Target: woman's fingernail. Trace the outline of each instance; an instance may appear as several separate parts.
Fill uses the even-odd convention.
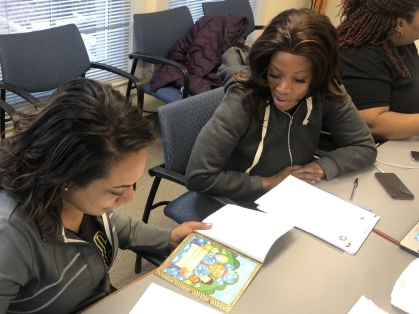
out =
[[[206,225],[211,226],[212,226],[212,223],[205,223]]]

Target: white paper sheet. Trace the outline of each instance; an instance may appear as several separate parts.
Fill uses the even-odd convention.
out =
[[[203,222],[208,222],[212,223],[212,229],[206,230],[197,230],[197,232],[248,256],[262,263],[274,242],[280,237],[295,226],[291,220],[283,218],[278,219],[265,213],[233,205],[227,205],[206,218]]]
[[[351,254],[355,254],[378,221],[380,217],[367,210],[307,183],[292,176],[288,176],[284,181],[256,201],[260,209],[272,216],[285,217],[295,222],[295,226],[324,240],[342,249]]]
[[[418,296],[419,288],[419,258],[410,263],[397,280],[392,291],[391,296],[391,304],[395,306],[408,313],[419,313],[419,300]]]
[[[377,306],[370,300],[365,297],[366,296],[361,296],[359,300],[357,302],[348,313],[349,314],[388,314],[388,313],[384,311]]]
[[[203,314],[216,314],[223,313],[210,306],[207,306],[185,297],[161,286],[154,283],[151,283],[150,285],[131,311],[130,314],[159,313],[184,314],[194,314],[198,313]]]

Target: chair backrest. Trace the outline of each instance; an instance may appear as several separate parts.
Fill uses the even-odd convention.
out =
[[[72,24],[62,26],[43,30],[24,33],[0,35],[0,63],[4,82],[13,84],[29,93],[52,90],[56,88],[70,79],[76,78],[85,74],[90,68],[90,62],[87,51],[77,26]]]
[[[202,5],[204,15],[219,15],[226,16],[236,14],[243,14],[247,16],[249,20],[249,26],[246,32],[241,37],[245,38],[255,30],[255,23],[252,9],[249,0],[224,0],[226,1],[208,2],[203,2]]]
[[[184,174],[186,169],[195,140],[203,126],[207,123],[220,103],[224,95],[223,87],[222,87],[177,101],[165,106],[158,107],[158,113],[162,135],[164,151],[164,156],[165,168],[172,170],[178,173]]]
[[[169,58],[169,52],[174,43],[178,40],[185,37],[189,30],[194,24],[191,14],[187,6],[182,6],[177,8],[162,11],[140,14],[134,14],[134,29],[136,38],[137,52],[144,54]]]

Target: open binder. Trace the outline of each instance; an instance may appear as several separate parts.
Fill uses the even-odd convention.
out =
[[[267,213],[272,217],[277,215],[278,219],[286,217],[295,223],[295,227],[307,232],[353,255],[357,252],[372,230],[380,218],[379,216],[373,213],[367,208],[361,206],[325,191],[292,176],[288,176],[287,178],[274,188],[256,201],[258,208]]]

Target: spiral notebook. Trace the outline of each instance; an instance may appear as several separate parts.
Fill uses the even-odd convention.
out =
[[[325,191],[292,176],[289,176],[273,189],[264,195],[256,201],[259,209],[279,219],[284,218],[292,220],[296,227],[317,237],[353,255],[358,251],[380,218],[379,216],[373,213],[367,208],[363,207]]]

